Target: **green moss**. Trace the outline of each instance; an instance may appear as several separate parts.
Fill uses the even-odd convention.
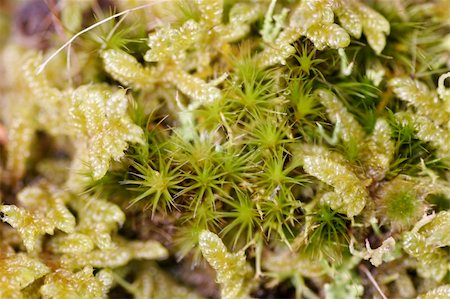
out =
[[[343,253],[348,247],[349,239],[347,229],[349,222],[348,218],[332,210],[327,206],[321,206],[313,215],[307,216],[308,225],[307,234],[299,250],[314,260],[320,260],[324,258],[335,264],[341,264],[343,259]]]
[[[393,193],[391,198],[387,200],[386,205],[386,214],[388,218],[395,222],[402,222],[406,220],[416,213],[417,207],[417,203],[416,205],[417,200],[416,195],[412,191],[401,192],[401,191],[394,194]]]
[[[423,189],[418,188],[417,183],[398,178],[391,181],[381,188],[380,189],[380,199],[377,204],[377,211],[380,218],[389,223],[393,229],[403,229],[410,228],[415,222],[419,220],[425,211],[424,194],[425,194]]]
[[[2,297],[52,297],[71,296],[100,298],[121,288],[136,298],[162,297],[198,297],[180,284],[193,284],[199,280],[213,286],[216,278],[223,297],[360,298],[369,295],[394,298],[448,293],[448,220],[450,116],[448,78],[449,27],[447,1],[402,1],[324,0],[222,1],[212,0],[178,1],[156,1],[134,8],[139,1],[110,1],[115,15],[105,11],[94,1],[60,1],[49,18],[53,24],[45,34],[46,47],[38,50],[26,42],[30,35],[3,16],[16,2],[0,3],[0,28],[12,27],[11,37],[2,34],[0,100],[0,152],[1,220],[7,224],[0,226],[0,292]],[[185,270],[203,264],[201,279]],[[194,290],[208,296],[220,293],[217,287],[210,292],[199,286]],[[166,260],[159,265],[142,260]],[[36,1],[23,1],[30,10]],[[367,268],[366,259],[375,267]]]

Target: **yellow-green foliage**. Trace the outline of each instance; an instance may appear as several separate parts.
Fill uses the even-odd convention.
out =
[[[366,137],[364,144],[365,145],[361,150],[360,155],[368,176],[378,181],[382,180],[386,176],[393,158],[395,144],[393,140],[391,140],[392,131],[387,121],[380,117],[376,122],[372,134]]]
[[[102,250],[98,248],[88,252],[80,252],[70,253],[62,256],[61,263],[65,268],[72,269],[78,269],[90,265],[97,268],[114,268],[125,265],[133,259],[166,259],[168,254],[166,249],[156,241],[149,241],[145,242],[132,242],[121,245],[119,244],[114,244],[112,248]],[[122,239],[121,243],[125,243]]]
[[[450,246],[450,215],[449,211],[440,211],[436,216],[431,222],[423,227],[422,231],[427,237],[427,243],[438,247],[443,247]]]
[[[68,114],[68,101],[59,90],[51,86],[44,74],[36,75],[36,68],[42,61],[41,55],[33,54],[21,59],[26,61],[22,66],[20,72],[13,78],[14,82],[19,88],[9,95],[18,99],[17,105],[12,105],[10,111],[13,115],[9,137],[8,147],[7,168],[12,174],[12,179],[19,179],[25,174],[26,168],[26,163],[31,154],[32,150],[31,146],[36,130],[45,130],[50,132],[55,135],[66,134],[67,130],[65,121]]]
[[[322,105],[326,107],[326,111],[329,116],[330,120],[336,125],[336,130],[340,130],[338,136],[345,142],[355,141],[357,143],[361,142],[364,135],[364,133],[361,127],[354,118],[347,110],[343,103],[334,95],[329,92],[322,90],[318,90],[317,94]]]
[[[421,218],[425,210],[425,208],[423,200],[427,194],[423,188],[415,182],[404,178],[398,177],[387,183],[380,188],[378,195],[380,199],[377,203],[379,206],[378,210],[380,218],[384,221],[389,222],[394,229],[401,229],[408,228]]]
[[[386,43],[385,34],[388,34],[390,30],[389,22],[380,14],[358,1],[322,0],[308,0],[302,2],[295,7],[290,17],[288,26],[282,31],[274,42],[272,47],[266,49],[259,57],[262,65],[272,65],[276,63],[285,63],[285,59],[294,54],[295,50],[290,44],[303,35],[309,38],[320,51],[327,47],[334,48],[344,48],[348,46],[350,42],[350,35],[360,38],[363,31],[371,47],[378,53],[382,51]],[[334,14],[335,12],[344,28],[334,23]]]
[[[140,266],[135,279],[129,289],[136,298],[148,299],[157,298],[168,298],[191,299],[202,299],[202,297],[195,292],[178,284],[175,280],[166,273],[160,270],[156,265],[149,263],[145,263]]]
[[[12,205],[2,205],[0,210],[3,215],[2,220],[7,222],[13,227],[17,229],[23,240],[26,248],[31,251],[40,250],[41,245],[40,238],[45,234],[52,234],[54,229],[51,224],[46,221],[46,218],[42,218],[35,216],[31,213],[27,211]]]
[[[77,88],[71,95],[70,121],[80,141],[85,141],[84,145],[87,149],[88,161],[94,179],[97,180],[104,176],[109,166],[110,159],[118,160],[124,155],[123,151],[127,148],[127,142],[143,142],[143,133],[141,128],[132,123],[127,113],[128,101],[124,90],[113,90],[109,86],[97,85],[88,85]]]
[[[113,284],[111,274],[104,270],[93,276],[93,267],[99,269],[114,268],[126,265],[133,259],[162,259],[167,258],[167,250],[159,243],[155,241],[133,241],[129,242],[119,237],[112,239],[119,225],[123,224],[125,216],[118,206],[106,201],[94,198],[78,197],[53,185],[44,182],[37,185],[23,189],[18,196],[19,202],[24,208],[11,205],[1,205],[2,220],[8,223],[17,230],[30,257],[22,253],[16,254],[10,251],[11,246],[15,242],[13,236],[5,235],[2,248],[2,266],[0,270],[3,278],[1,290],[2,298],[22,298],[21,290],[45,275],[44,280],[37,285],[43,298],[104,298]],[[57,256],[58,268],[50,269],[35,256],[45,249]],[[47,241],[44,249],[42,245],[45,234],[55,234],[55,229],[59,230],[55,237]],[[75,218],[66,205],[70,205],[73,210],[77,212],[77,224]]]
[[[29,257],[23,253],[7,255],[2,254],[1,258],[0,271],[1,275],[0,282],[0,296],[3,298],[23,298],[21,291],[23,289],[45,275],[50,272],[50,269],[36,258]]]
[[[433,299],[448,298],[448,296],[450,293],[450,285],[444,285],[439,287],[438,287],[429,291],[428,292],[417,297],[417,299]]]
[[[311,152],[305,153],[303,158],[304,168],[306,172],[316,177],[327,184],[334,187],[334,192],[327,193],[323,196],[322,200],[333,208],[343,212],[351,217],[359,214],[365,206],[368,194],[364,184],[352,170],[345,163],[344,158],[337,154],[329,152],[321,148],[314,147],[307,150]]]
[[[85,298],[90,299],[103,298],[107,298],[107,293],[112,284],[112,279],[111,274],[104,270],[100,271],[94,276],[92,267],[86,267],[79,271],[74,273],[63,269],[60,269],[45,277],[44,283],[40,290],[43,298]]]
[[[146,68],[139,64],[135,57],[119,49],[109,49],[101,52],[101,57],[102,57],[105,69],[113,78],[125,86],[129,86],[138,89],[151,87],[156,75],[156,69]]]
[[[450,143],[448,142],[450,135],[448,124],[450,120],[450,112],[443,106],[446,101],[444,97],[445,91],[442,84],[438,90],[441,96],[440,100],[436,92],[430,92],[426,85],[420,81],[409,78],[393,78],[390,83],[398,97],[402,100],[415,107],[417,112],[413,114],[408,112],[406,113],[399,113],[399,119],[404,122],[411,122],[417,131],[418,136],[422,139],[431,143],[439,150],[439,155],[443,157],[448,157],[450,150]],[[440,78],[445,78],[444,75]]]
[[[22,190],[18,195],[19,202],[25,209],[10,205],[4,205],[0,206],[0,210],[4,215],[2,220],[9,223],[13,227],[17,229],[23,240],[25,246],[29,252],[40,251],[42,238],[46,234],[53,234],[56,228],[66,233],[72,233],[75,229],[75,218],[70,212],[65,204],[68,202],[69,198],[68,194],[54,186],[43,183],[39,186],[28,187]]]
[[[424,217],[421,221],[417,223],[414,229],[408,232],[404,233],[402,242],[403,248],[409,255],[417,259],[418,264],[417,269],[419,274],[423,277],[431,278],[437,281],[442,280],[449,270],[449,251],[438,247],[445,247],[446,244],[436,244],[436,237],[431,234],[434,233],[443,233],[448,232],[449,227],[445,226],[448,216],[448,212],[441,212],[439,216],[433,217],[434,215]],[[445,224],[436,231],[435,231],[438,224]],[[439,243],[444,240],[439,239]]]
[[[240,0],[108,1],[5,1],[0,4],[0,166],[0,283],[0,298],[105,298],[126,292],[137,298],[197,298],[219,295],[223,298],[276,297],[315,298],[414,298],[449,298],[448,282],[450,235],[450,168],[449,7],[448,1],[289,0],[253,1]]]
[[[221,286],[221,298],[250,298],[249,293],[251,288],[250,279],[252,275],[251,267],[247,264],[245,256],[243,252],[233,253],[229,252],[219,237],[213,233],[208,231],[202,231],[199,237],[199,244],[202,254],[217,274],[216,280]]]
[[[184,52],[194,44],[199,41],[201,35],[200,33],[201,29],[199,24],[192,20],[189,20],[182,25],[179,29],[162,28],[149,36],[149,44],[150,50],[146,52],[144,57],[146,61],[155,62],[168,60],[176,62],[185,60],[186,52]]]

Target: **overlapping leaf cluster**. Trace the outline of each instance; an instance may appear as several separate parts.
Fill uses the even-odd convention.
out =
[[[235,298],[274,296],[304,298],[413,298],[443,298],[450,295],[449,267],[450,133],[450,62],[449,5],[446,0],[381,2],[350,0],[255,1],[198,0],[192,1],[157,1],[97,26],[76,40],[65,55],[49,56],[57,49],[49,48],[42,53],[20,45],[12,39],[2,48],[2,66],[6,74],[1,86],[0,142],[1,218],[5,224],[0,227],[0,298],[40,296],[44,298],[102,298],[120,289],[137,298],[196,298],[202,295]],[[153,262],[134,263],[135,259],[165,259],[172,254],[177,261],[164,264],[173,274],[183,268],[211,266],[220,289],[210,292],[198,287],[199,295],[180,285]],[[104,14],[96,1],[60,1],[56,31],[68,37],[89,26],[82,17],[90,13]],[[115,10],[131,9],[136,1],[115,2]],[[195,286],[184,274],[186,285]],[[3,127],[8,137],[2,139]]]

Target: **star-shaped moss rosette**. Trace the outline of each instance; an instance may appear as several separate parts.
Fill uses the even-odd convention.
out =
[[[1,258],[0,272],[1,276],[0,281],[0,296],[3,298],[25,298],[21,291],[34,282],[50,272],[50,269],[36,258],[29,257],[23,253],[6,256]]]

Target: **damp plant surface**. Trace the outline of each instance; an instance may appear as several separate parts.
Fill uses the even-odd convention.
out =
[[[59,0],[0,1],[0,298],[227,298],[231,299],[256,298],[336,299],[359,298],[450,298],[450,0],[371,0],[165,0]]]

